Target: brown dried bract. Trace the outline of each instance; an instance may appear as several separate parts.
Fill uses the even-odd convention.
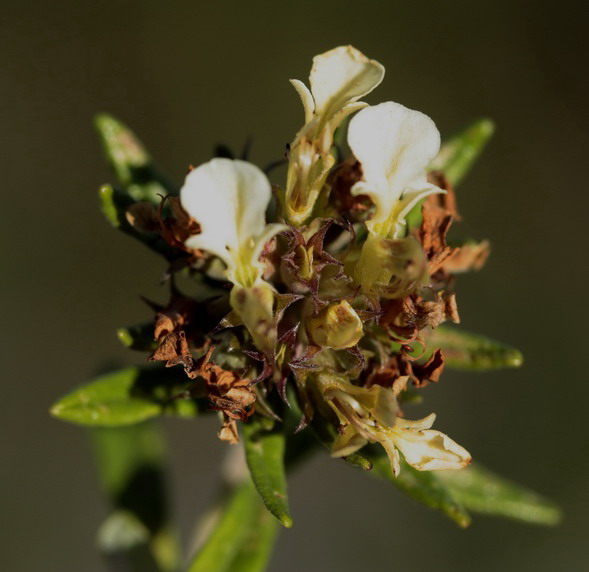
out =
[[[196,375],[204,379],[206,384],[207,396],[213,410],[222,411],[226,417],[232,420],[246,421],[254,412],[255,395],[250,380],[242,378],[234,371],[226,370],[215,364],[210,359],[214,348],[209,348],[208,352],[199,361]]]
[[[468,243],[460,247],[454,249],[450,255],[442,262],[441,269],[445,272],[452,274],[462,273],[472,270],[480,270],[484,265],[490,254],[490,243],[486,240],[479,243]]]
[[[154,361],[165,361],[166,367],[172,367],[176,365],[182,365],[189,377],[193,377],[194,367],[194,362],[187,343],[186,336],[184,331],[166,333],[159,341],[159,347],[150,355],[148,359]]]
[[[441,172],[432,172],[429,176],[430,182],[446,190],[446,194],[431,195],[424,202],[422,209],[422,222],[419,232],[419,237],[428,258],[428,271],[440,282],[447,282],[451,274],[481,269],[490,254],[490,245],[488,241],[483,241],[479,243],[470,243],[454,248],[448,246],[446,242],[447,233],[453,221],[461,218],[457,211],[455,195],[450,184]]]
[[[185,329],[190,323],[197,310],[198,305],[196,301],[182,296],[176,293],[174,293],[168,306],[160,310],[156,315],[156,320],[154,330],[154,338],[157,340],[168,333],[181,329]]]
[[[186,330],[190,327],[192,318],[196,313],[198,305],[196,301],[174,293],[170,302],[165,308],[160,308],[156,315],[154,329],[154,339],[159,343],[158,347],[148,359],[154,361],[165,361],[166,368],[181,364],[190,378],[194,378],[196,374],[194,360],[190,352],[186,334]]]
[[[218,436],[220,440],[227,442],[230,444],[239,444],[239,435],[236,422],[234,419],[232,419],[226,415],[224,415],[224,420],[222,428],[218,431]]]
[[[200,251],[195,251],[185,246],[185,241],[191,236],[200,233],[200,224],[188,215],[188,213],[182,208],[179,197],[163,196],[159,209],[159,218],[161,235],[171,246],[198,256],[202,257]],[[162,212],[166,201],[168,202],[172,216],[163,218]]]
[[[456,295],[452,293],[446,296],[444,300],[445,304],[445,314],[452,322],[456,324],[460,323],[460,318],[457,305],[456,299]]]
[[[453,220],[460,221],[462,218],[457,209],[456,195],[451,184],[442,171],[432,171],[428,173],[428,181],[447,192],[444,194],[439,194],[431,195],[428,201],[431,205],[435,205],[443,210],[453,218]]]
[[[130,205],[126,210],[125,215],[128,222],[136,231],[143,233],[156,233],[160,231],[160,224],[158,212],[154,205],[145,201],[141,201]]]
[[[352,222],[356,222],[365,218],[367,212],[373,204],[368,195],[352,195],[351,190],[355,183],[362,179],[362,170],[361,165],[355,158],[350,157],[339,165],[330,177],[328,182],[331,186],[330,199],[333,202],[336,212]]]
[[[436,273],[441,267],[443,263],[452,253],[453,249],[447,245],[446,240],[447,233],[452,223],[453,218],[451,214],[436,204],[436,202],[431,200],[438,196],[431,196],[423,203],[422,212],[422,222],[419,231],[419,237],[428,260],[428,272],[432,275]]]
[[[419,331],[427,327],[435,328],[441,324],[445,319],[446,315],[446,303],[441,293],[439,293],[435,300],[427,301],[419,296],[408,297],[403,300],[403,314],[405,322],[413,326]]]
[[[442,351],[438,348],[425,363],[421,364],[413,360],[404,353],[394,354],[385,365],[374,369],[367,377],[365,384],[368,388],[374,385],[380,385],[384,387],[392,387],[396,396],[405,389],[408,381],[411,380],[416,387],[425,387],[430,382],[438,382],[444,369],[444,357]]]
[[[382,313],[378,323],[393,336],[401,338],[405,341],[413,341],[419,331],[427,327],[436,328],[448,318],[457,324],[459,320],[455,295],[438,292],[434,300],[426,300],[420,296],[414,294],[403,299],[389,301],[382,305]]]
[[[414,363],[411,364],[413,374],[412,379],[414,383],[417,387],[423,387],[430,382],[438,382],[444,369],[445,361],[443,353],[441,349],[436,349],[432,355],[424,364]]]
[[[159,208],[146,201],[137,202],[128,207],[125,214],[128,222],[137,231],[145,234],[150,233],[159,234],[171,247],[188,253],[195,257],[202,258],[202,252],[185,247],[185,241],[191,236],[200,233],[200,225],[182,208],[179,197],[166,196],[162,198]],[[171,216],[163,217],[163,209],[166,202],[169,204]]]

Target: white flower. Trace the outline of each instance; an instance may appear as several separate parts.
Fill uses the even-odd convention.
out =
[[[353,185],[352,194],[367,194],[377,206],[374,215],[366,224],[372,234],[387,238],[396,238],[402,235],[406,215],[418,201],[431,194],[445,192],[427,181],[427,167],[438,153],[440,146],[440,135],[433,121],[426,115],[393,102],[387,102],[361,110],[351,121],[348,130],[348,145],[362,166],[363,180]]]
[[[349,113],[367,105],[363,103],[356,103],[359,99],[369,93],[380,84],[384,76],[385,71],[382,65],[374,60],[370,60],[363,54],[352,46],[340,46],[313,58],[313,65],[309,76],[310,90],[300,80],[290,80],[301,98],[305,112],[305,121],[307,125],[314,121],[319,130],[339,113],[344,112],[338,123]]]
[[[328,174],[335,161],[331,151],[335,129],[350,114],[366,106],[357,100],[370,92],[383,80],[384,68],[380,63],[369,59],[352,46],[341,46],[314,57],[309,79],[310,90],[300,80],[291,80],[303,103],[305,114],[305,125],[299,132],[291,145],[286,193],[286,214],[289,221],[296,225],[303,224],[310,215],[324,184]]]
[[[440,470],[465,468],[471,461],[471,456],[467,451],[443,433],[431,429],[436,416],[432,414],[422,420],[412,421],[397,417],[398,409],[393,390],[376,385],[368,389],[355,386],[342,380],[335,380],[331,377],[319,377],[319,386],[325,398],[338,417],[341,425],[341,432],[334,442],[332,448],[332,455],[338,457],[350,455],[369,442],[378,443],[383,446],[388,455],[393,473],[398,476],[400,469],[399,451],[403,456],[408,464],[418,470]]]
[[[440,431],[430,429],[437,417],[433,413],[420,420],[412,421],[398,418],[394,426],[383,431],[384,435],[380,435],[378,440],[387,452],[395,475],[400,471],[399,457],[398,450],[402,453],[407,463],[417,470],[455,470],[468,466],[471,461],[471,456],[466,450]]]
[[[247,162],[222,158],[216,158],[198,167],[189,173],[180,193],[181,203],[186,212],[198,222],[201,228],[201,233],[191,237],[185,243],[191,248],[205,250],[221,258],[227,266],[227,280],[244,287],[250,287],[260,280],[263,270],[263,266],[259,259],[264,246],[273,236],[287,227],[279,224],[265,224],[265,212],[271,198],[271,185],[264,173],[256,166]]]

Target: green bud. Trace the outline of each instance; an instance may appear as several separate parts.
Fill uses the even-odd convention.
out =
[[[363,327],[362,322],[358,315],[352,307],[347,301],[344,300],[338,303],[331,304],[316,316],[309,319],[306,324],[308,333],[314,343],[322,347],[330,348],[338,350],[348,348],[357,344],[363,335]]]
[[[245,288],[235,284],[230,295],[230,304],[241,319],[252,337],[257,348],[264,353],[272,352],[276,344],[276,327],[273,312],[275,293],[273,288],[266,282],[259,280],[251,287]]]

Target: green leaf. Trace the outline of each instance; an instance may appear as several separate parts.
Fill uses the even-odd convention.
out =
[[[244,444],[247,463],[255,486],[269,511],[280,521],[282,525],[288,528],[292,527],[292,519],[289,513],[287,493],[287,486],[284,462],[285,444],[286,439],[284,433],[277,429],[269,431],[264,428],[264,420],[254,417],[243,425]]]
[[[131,425],[157,416],[163,413],[175,414],[184,417],[193,416],[207,408],[203,399],[180,399],[176,397],[187,383],[182,370],[175,370],[156,367],[131,367],[101,376],[86,385],[75,390],[58,401],[50,410],[51,414],[59,419],[89,426],[108,427]]]
[[[454,186],[460,183],[464,176],[468,173],[494,132],[494,125],[492,121],[488,119],[480,119],[466,129],[443,144],[438,155],[430,165],[430,169],[442,171],[450,182]]]
[[[99,134],[107,158],[115,172],[120,183],[135,201],[148,201],[158,205],[161,200],[161,195],[172,194],[177,194],[177,190],[160,172],[141,143],[131,130],[115,118],[107,114],[101,114],[95,117],[95,125]]]
[[[177,538],[170,528],[164,472],[165,458],[165,444],[159,426],[152,422],[147,422],[128,427],[108,428],[94,428],[90,432],[95,451],[102,488],[115,509],[99,529],[98,538],[99,546],[111,560],[119,562],[123,560],[131,570],[141,572],[154,570],[171,571],[177,568],[179,559]]]
[[[261,502],[258,502],[258,506],[254,520],[254,524],[250,529],[230,568],[230,572],[265,572],[268,562],[272,553],[279,530],[279,525],[275,518],[269,513]]]
[[[498,476],[479,465],[474,465],[461,471],[441,472],[439,478],[449,489],[457,500],[468,509],[475,512],[514,519],[533,524],[544,525],[557,525],[561,519],[561,511],[555,504],[535,493],[523,487]]]
[[[132,426],[117,428],[95,428],[91,430],[90,434],[97,458],[101,485],[110,498],[116,500],[117,506],[124,506],[128,509],[132,508],[132,513],[141,512],[142,508],[139,502],[128,498],[132,481],[151,481],[150,494],[158,498],[162,496],[161,489],[161,477],[155,477],[156,473],[161,473],[165,454],[165,443],[158,425],[153,422],[147,422]],[[160,509],[157,517],[150,527],[161,525],[163,517]],[[142,518],[151,522],[152,518]],[[137,475],[147,475],[142,477]]]
[[[257,493],[249,479],[235,490],[222,510],[220,518],[211,534],[188,568],[188,572],[232,572],[232,566],[236,557],[253,530],[257,525],[256,520],[257,510],[261,504]]]
[[[124,192],[109,185],[102,185],[99,190],[99,198],[101,209],[103,213],[111,225],[143,243],[152,250],[164,256],[171,261],[184,256],[181,252],[172,248],[157,233],[144,233],[140,232],[131,226],[126,217],[127,208],[136,202],[131,197]]]
[[[162,409],[158,403],[142,398],[132,396],[132,389],[140,373],[138,368],[128,368],[101,377],[65,396],[51,408],[51,414],[60,419],[90,426],[114,426],[129,425],[140,422],[159,415]]]
[[[401,469],[397,478],[393,475],[388,457],[379,453],[370,453],[366,456],[372,460],[374,473],[397,486],[400,490],[415,500],[429,507],[440,511],[459,525],[464,528],[470,525],[471,519],[462,504],[457,501],[450,490],[439,477],[438,472],[430,471],[417,471],[401,459]]]
[[[523,363],[523,356],[519,350],[481,335],[471,333],[448,326],[441,326],[433,330],[427,339],[428,355],[436,348],[442,348],[446,365],[451,368],[465,370],[488,370],[520,367]]]

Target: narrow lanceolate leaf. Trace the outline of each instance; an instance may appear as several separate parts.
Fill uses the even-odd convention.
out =
[[[131,367],[101,376],[63,397],[50,410],[52,415],[60,419],[88,426],[111,427],[131,425],[157,416],[164,413],[174,414],[182,416],[193,416],[206,407],[201,400],[176,398],[186,384],[181,370],[146,367]]]
[[[177,541],[170,527],[165,482],[165,444],[159,428],[154,422],[147,422],[129,427],[107,428],[93,428],[90,433],[95,450],[102,487],[114,510],[99,529],[98,538],[99,546],[108,558],[120,565],[124,562],[127,569],[135,572],[156,571],[171,571],[177,568],[179,558]]]
[[[180,251],[173,249],[163,240],[159,234],[154,233],[140,232],[131,225],[127,218],[127,209],[136,202],[126,193],[107,184],[99,188],[99,198],[101,209],[109,223],[116,228],[145,244],[147,247],[164,256],[169,260],[173,260],[183,255]]]
[[[292,519],[289,513],[287,493],[287,486],[284,462],[285,444],[285,434],[277,429],[269,431],[265,429],[262,421],[254,418],[243,425],[244,444],[247,463],[255,486],[268,510],[280,521],[282,525],[288,528],[292,526]]]
[[[220,518],[209,537],[192,562],[187,572],[232,572],[235,559],[247,540],[252,530],[258,526],[256,519],[258,515],[258,510],[261,504],[256,490],[249,479],[236,488],[222,511]]]
[[[167,181],[154,164],[146,150],[131,130],[112,116],[105,114],[100,114],[95,119],[95,125],[100,136],[106,156],[115,172],[120,183],[134,200],[139,201],[145,200],[159,205],[161,195],[172,194],[177,194],[177,189]]]
[[[429,507],[440,511],[460,526],[464,528],[470,525],[471,519],[463,506],[454,496],[451,491],[438,476],[442,472],[428,471],[417,471],[402,461],[400,474],[396,478],[392,473],[388,457],[378,453],[368,455],[373,463],[373,470],[375,474],[391,482],[406,494],[415,500]]]
[[[258,506],[254,516],[254,524],[250,529],[234,559],[230,568],[230,572],[265,572],[273,550],[279,529],[279,525],[275,518],[268,512],[262,502],[258,500]]]
[[[162,410],[161,405],[156,402],[140,397],[133,396],[132,391],[140,371],[136,368],[127,368],[101,377],[67,395],[57,402],[51,409],[51,414],[60,419],[88,426],[116,426],[131,425],[159,415]]]
[[[452,185],[457,185],[469,171],[491,137],[494,131],[494,127],[493,122],[488,119],[481,119],[476,122],[443,144],[438,155],[430,165],[430,169],[435,170],[439,170],[443,172]]]
[[[432,351],[437,348],[441,348],[444,354],[445,362],[448,367],[456,369],[469,370],[488,370],[520,367],[523,363],[523,356],[519,350],[481,335],[469,333],[459,329],[447,326],[439,326],[427,338],[428,351]]]
[[[474,465],[462,471],[440,473],[440,479],[450,490],[455,498],[468,509],[475,512],[504,517],[522,521],[527,523],[543,525],[553,525],[558,524],[561,518],[561,511],[554,503],[527,489],[496,475],[478,465]]]

